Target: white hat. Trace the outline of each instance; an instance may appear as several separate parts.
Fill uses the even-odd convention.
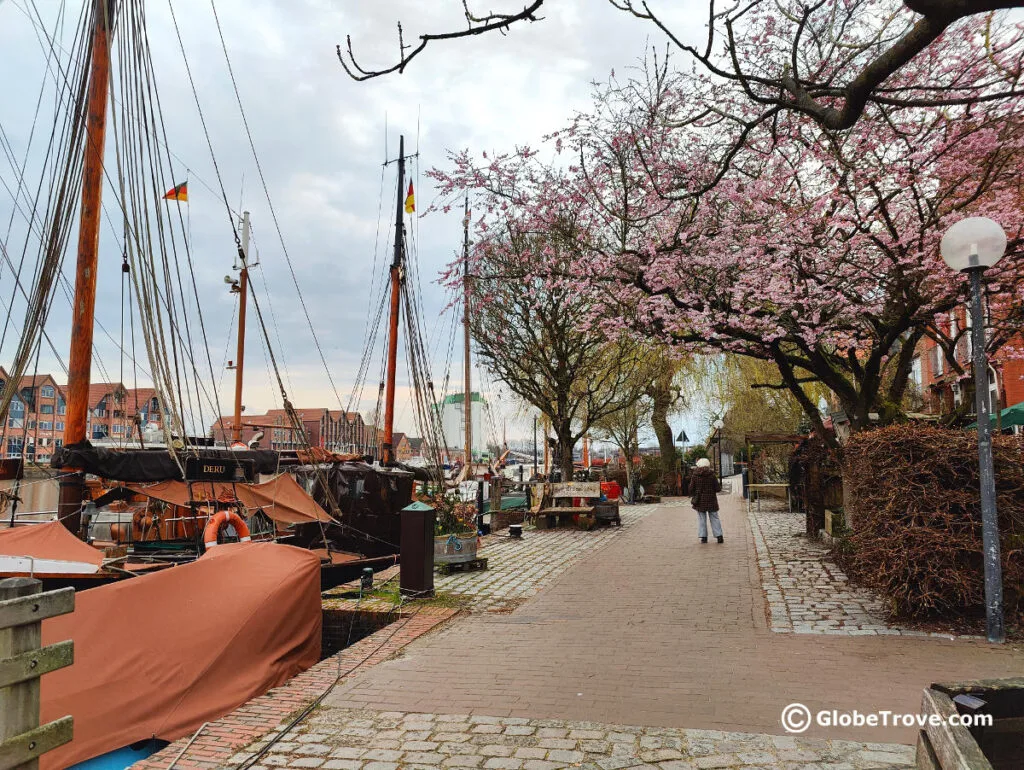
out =
[[[699,458],[696,463],[697,467],[710,467],[711,464],[709,458]]]

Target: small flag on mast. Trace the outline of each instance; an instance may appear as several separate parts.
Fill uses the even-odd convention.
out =
[[[413,183],[410,181],[404,207],[407,214],[411,214],[415,212],[415,205]]]
[[[163,196],[163,199],[187,202],[188,200],[187,182],[176,185]]]

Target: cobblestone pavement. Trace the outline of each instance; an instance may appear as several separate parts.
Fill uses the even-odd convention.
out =
[[[910,746],[807,739],[744,733],[614,725],[596,723],[502,717],[332,709],[319,712],[270,747],[253,770],[276,768],[320,768],[324,770],[426,770],[441,767],[489,768],[513,770],[557,770],[574,767],[596,770],[708,770],[724,768],[795,770],[881,770],[913,767],[913,750]],[[272,735],[231,759],[233,764],[239,764],[268,745]]]
[[[436,589],[470,598],[470,611],[499,611],[513,608],[522,601],[536,594],[573,566],[579,559],[603,547],[619,535],[657,509],[656,505],[622,505],[620,509],[622,527],[605,527],[588,532],[566,527],[548,530],[526,530],[524,539],[512,539],[506,536],[485,537],[485,547],[479,554],[488,559],[488,570],[434,576]]]
[[[762,587],[767,603],[771,631],[784,633],[868,636],[880,635],[929,636],[950,638],[948,634],[931,633],[887,624],[884,604],[870,590],[852,585],[841,568],[829,558],[827,546],[804,538],[805,525],[804,514],[787,512],[765,500],[760,511],[752,507],[748,515],[756,549]]]
[[[974,641],[898,636],[781,634],[770,632],[753,536],[742,498],[734,494],[721,496],[725,544],[698,543],[695,514],[684,500],[659,505],[643,519],[610,535],[607,546],[582,557],[541,591],[507,613],[472,613],[408,645],[401,654],[336,687],[323,702],[325,709],[359,709],[582,721],[754,733],[781,733],[780,713],[787,704],[802,703],[811,710],[919,712],[922,690],[932,682],[1012,676],[1024,667],[1024,653],[1017,644],[997,646]],[[806,738],[911,743],[917,738],[914,728],[830,728],[812,724]],[[530,569],[525,559],[517,569]]]

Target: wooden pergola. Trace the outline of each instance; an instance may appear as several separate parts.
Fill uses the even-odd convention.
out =
[[[750,505],[751,493],[763,491],[767,492],[785,490],[790,509],[792,512],[792,497],[789,483],[764,483],[756,482],[752,475],[753,464],[752,459],[752,446],[798,444],[807,437],[802,435],[766,433],[757,433],[755,434],[745,434],[745,442],[748,474],[746,487],[748,491],[747,499],[748,511]]]

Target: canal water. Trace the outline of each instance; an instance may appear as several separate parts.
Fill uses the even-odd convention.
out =
[[[20,499],[16,507],[16,517],[19,522],[34,521],[44,521],[54,518],[57,508],[59,483],[48,474],[30,469],[25,471],[25,476],[20,482],[12,480],[0,480],[0,489],[12,493],[16,491]],[[0,527],[9,526],[11,519],[11,505],[8,505],[0,517]]]

